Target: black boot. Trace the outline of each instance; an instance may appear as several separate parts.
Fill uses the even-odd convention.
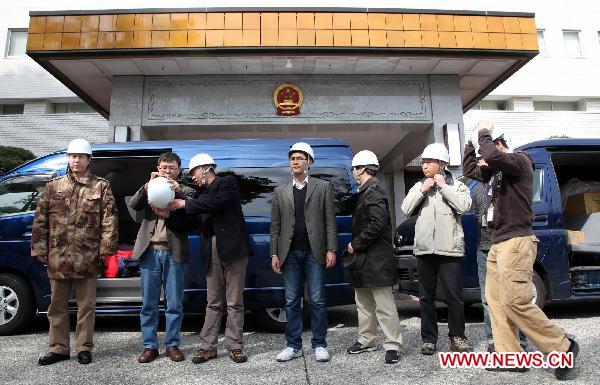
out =
[[[555,368],[555,376],[557,380],[566,380],[569,375],[575,368],[576,358],[579,352],[579,346],[576,341],[572,339],[567,337],[570,342],[570,346],[567,353],[573,353],[573,367],[569,368]]]
[[[83,365],[90,364],[92,361],[92,355],[90,351],[82,351],[78,353],[78,360],[79,364],[85,364]]]

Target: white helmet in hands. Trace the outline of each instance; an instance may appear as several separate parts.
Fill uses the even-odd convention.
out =
[[[201,153],[192,157],[189,162],[189,166],[188,167],[189,171],[193,170],[195,167],[207,165],[211,165],[216,168],[216,164],[212,157],[209,155],[205,153]]]
[[[292,153],[296,152],[300,152],[304,153],[314,162],[315,158],[314,153],[312,147],[308,144],[304,142],[299,142],[292,145],[288,153],[288,158]]]
[[[91,156],[92,155],[92,151],[90,143],[87,140],[83,139],[73,139],[69,144],[67,148],[67,154],[87,154]]]
[[[425,147],[421,156],[422,159],[434,159],[442,161],[448,164],[449,160],[449,154],[447,149],[444,144],[440,143],[432,143]]]
[[[508,148],[510,148],[510,142],[505,132],[501,127],[497,127],[492,125],[490,125],[489,131],[492,141],[499,140],[497,139],[502,139]],[[475,150],[476,154],[479,154],[479,145],[478,130],[474,130],[472,134],[471,142]]]
[[[366,166],[370,165],[379,167],[379,163],[376,155],[371,151],[367,150],[363,150],[354,155],[352,162],[352,167],[361,166]]]
[[[154,206],[158,208],[162,209],[166,208],[169,204],[175,197],[175,193],[168,182],[167,178],[163,177],[157,177],[148,182],[147,190],[148,202]]]

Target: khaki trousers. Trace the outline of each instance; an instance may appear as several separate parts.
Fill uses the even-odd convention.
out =
[[[207,303],[204,324],[200,336],[201,341],[200,348],[208,350],[216,350],[219,331],[223,314],[227,311],[227,319],[224,344],[228,350],[243,349],[244,304],[243,299],[243,292],[245,285],[246,269],[249,257],[244,256],[227,263],[221,262],[216,249],[216,238],[212,237],[212,254],[207,273]]]
[[[51,303],[48,309],[47,316],[50,324],[49,331],[49,351],[60,354],[70,354],[70,334],[69,311],[69,301],[72,288],[74,289],[78,308],[77,313],[76,336],[76,349],[78,353],[82,351],[91,351],[94,345],[93,338],[94,332],[97,278],[93,278],[66,280],[60,280],[50,279],[51,293]]]
[[[400,323],[394,298],[391,285],[387,287],[367,288],[355,288],[355,297],[358,314],[358,327],[359,337],[358,342],[365,346],[371,347],[376,345],[377,331],[377,322],[378,320],[386,339],[383,346],[385,350],[395,350],[399,351],[402,344],[402,337],[400,327]]]
[[[532,281],[533,267],[536,256],[538,239],[534,236],[512,238],[492,245],[488,255],[485,294],[489,306],[495,349],[499,352],[522,352],[518,336],[518,330],[522,331],[537,347],[542,353],[546,354],[553,351],[564,352],[568,350],[570,343],[561,329],[552,323],[538,306],[531,303],[533,296],[533,285]]]

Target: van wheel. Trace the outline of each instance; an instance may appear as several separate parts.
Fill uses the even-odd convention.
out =
[[[260,325],[264,326],[267,329],[274,332],[281,333],[285,332],[287,321],[285,312],[284,308],[271,308],[273,307],[255,311]]]
[[[546,301],[547,291],[544,282],[542,278],[538,272],[534,270],[532,280],[534,288],[534,297],[531,303],[535,303],[542,310],[545,305]]]
[[[260,310],[256,310],[255,313],[259,324],[269,330],[278,333],[284,333],[287,324],[287,320],[285,310],[283,307],[271,307]],[[302,309],[303,325],[309,325],[310,321],[310,307],[307,302],[303,300],[301,304]]]
[[[17,333],[25,328],[32,320],[34,316],[33,295],[32,290],[24,279],[18,276],[11,274],[0,274],[0,335],[7,335]]]

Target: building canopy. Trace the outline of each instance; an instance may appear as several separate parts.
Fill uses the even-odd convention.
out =
[[[200,9],[142,9],[120,10],[31,12],[27,50],[30,56],[105,117],[110,116],[112,84],[115,76],[242,75],[458,75],[462,108],[467,110],[535,56],[538,52],[536,27],[533,14],[523,13],[427,10],[338,8],[326,9],[271,9],[204,8]]]

